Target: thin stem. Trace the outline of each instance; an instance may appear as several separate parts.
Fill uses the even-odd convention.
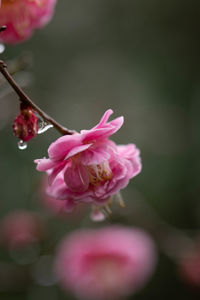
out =
[[[19,97],[20,102],[31,107],[36,112],[47,122],[53,125],[57,131],[63,135],[71,135],[75,132],[68,129],[64,127],[38,107],[25,93],[18,85],[10,74],[7,69],[7,65],[2,61],[0,59],[0,71],[5,78],[11,86],[15,91]]]

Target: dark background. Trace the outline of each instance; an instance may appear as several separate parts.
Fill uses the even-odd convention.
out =
[[[199,156],[200,144],[200,84],[200,65],[199,61],[200,45],[200,2],[196,1],[124,0],[64,0],[59,0],[57,5],[54,17],[50,24],[36,33],[28,42],[12,47],[7,47],[1,57],[6,60],[16,57],[23,51],[32,52],[34,63],[30,71],[21,75],[23,81],[31,76],[32,84],[25,89],[33,100],[65,126],[77,130],[89,128],[95,125],[107,108],[114,109],[114,117],[121,115],[125,117],[124,127],[113,137],[118,144],[135,143],[141,150],[143,169],[142,173],[132,181],[123,194],[128,207],[134,208],[134,198],[142,198],[168,223],[188,231],[198,230],[200,225],[199,178],[200,160]],[[11,124],[18,111],[17,97],[13,94],[3,98],[6,85],[0,93],[0,145],[0,184],[1,188],[0,215],[2,217],[11,211],[22,208],[42,212],[37,201],[37,190],[41,175],[35,171],[33,160],[47,155],[47,147],[59,135],[53,129],[29,142],[26,151],[20,151],[17,147],[17,140],[12,134]],[[171,260],[161,253],[156,271],[148,286],[132,298],[139,300],[148,299],[200,299],[199,292],[184,284],[178,276],[175,265]],[[55,286],[44,287],[30,281],[15,288],[7,290],[0,285],[0,300],[34,299],[75,299],[71,296],[67,296]],[[87,214],[82,218],[74,221],[70,219],[62,220],[48,219],[49,232],[48,239],[56,242],[66,233],[74,228],[103,226],[91,223]],[[11,262],[10,258],[1,250],[1,261]],[[0,283],[5,270],[0,263]],[[130,223],[135,225],[134,215]],[[122,221],[116,218],[116,222]]]

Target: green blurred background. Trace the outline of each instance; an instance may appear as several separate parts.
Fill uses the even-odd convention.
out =
[[[44,29],[37,31],[29,41],[13,47],[7,47],[1,57],[6,60],[16,57],[23,51],[32,52],[34,63],[30,70],[32,83],[26,89],[31,98],[58,121],[69,128],[78,130],[93,127],[107,108],[112,108],[116,116],[123,115],[125,119],[124,127],[114,136],[115,142],[123,144],[134,142],[141,150],[143,169],[142,173],[132,181],[126,190],[122,193],[127,204],[127,210],[134,209],[134,200],[142,198],[154,208],[164,220],[173,225],[191,231],[199,229],[200,222],[199,179],[200,160],[199,156],[200,144],[200,87],[199,83],[200,79],[200,1],[170,0],[166,1],[152,0],[137,0],[133,1],[121,0],[64,0],[58,0],[54,18]],[[7,97],[2,97],[5,87],[0,94],[1,107],[0,112],[0,159],[1,173],[0,177],[1,187],[0,217],[15,209],[26,209],[42,212],[37,200],[37,190],[41,175],[35,171],[33,160],[47,155],[47,147],[58,135],[54,129],[45,134],[38,136],[28,144],[26,151],[20,151],[17,147],[17,139],[13,137],[11,124],[18,111],[17,95],[12,94]],[[139,300],[154,298],[159,299],[200,299],[199,292],[182,283],[176,271],[176,267],[162,252],[155,274],[147,286],[133,298]],[[67,295],[54,285],[45,287],[28,280],[9,290],[1,286],[1,279],[4,275],[3,265],[0,263],[0,299],[5,300],[27,299],[27,300],[48,298],[48,300],[74,299],[71,295]],[[74,220],[70,218],[64,220],[48,219],[49,232],[46,244],[54,244],[66,233],[74,228],[103,226],[94,224],[90,221],[87,213],[84,217]],[[0,259],[9,263],[9,258],[2,249]],[[29,78],[30,73],[22,73],[22,80]],[[131,222],[129,213],[129,224],[135,224],[134,213]],[[116,222],[123,221],[116,217]]]

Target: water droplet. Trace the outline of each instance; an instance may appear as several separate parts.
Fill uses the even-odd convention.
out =
[[[40,121],[39,124],[38,134],[41,134],[45,132],[49,129],[53,127],[53,125],[48,123],[44,121]]]
[[[18,143],[18,148],[21,150],[25,150],[27,147],[27,143],[22,140],[21,139]]]
[[[0,54],[4,52],[5,48],[5,45],[0,43]]]

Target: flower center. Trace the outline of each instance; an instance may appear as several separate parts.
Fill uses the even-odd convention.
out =
[[[101,258],[94,263],[93,268],[93,274],[98,282],[101,282],[101,285],[106,293],[110,293],[112,294],[116,291],[119,286],[121,286],[122,278],[121,276],[122,266],[121,262],[111,258]]]
[[[106,181],[111,180],[113,176],[113,174],[110,168],[108,161],[106,161],[100,164],[96,165],[83,165],[80,160],[80,155],[76,155],[71,158],[71,164],[66,170],[64,174],[64,180],[66,183],[69,189],[74,192],[84,192],[88,189],[89,185],[94,186]]]
[[[87,170],[89,175],[89,180],[92,185],[96,185],[101,182],[109,180],[111,180],[113,176],[113,174],[110,168],[108,161],[106,161],[101,164],[95,165],[93,165],[87,166]]]

